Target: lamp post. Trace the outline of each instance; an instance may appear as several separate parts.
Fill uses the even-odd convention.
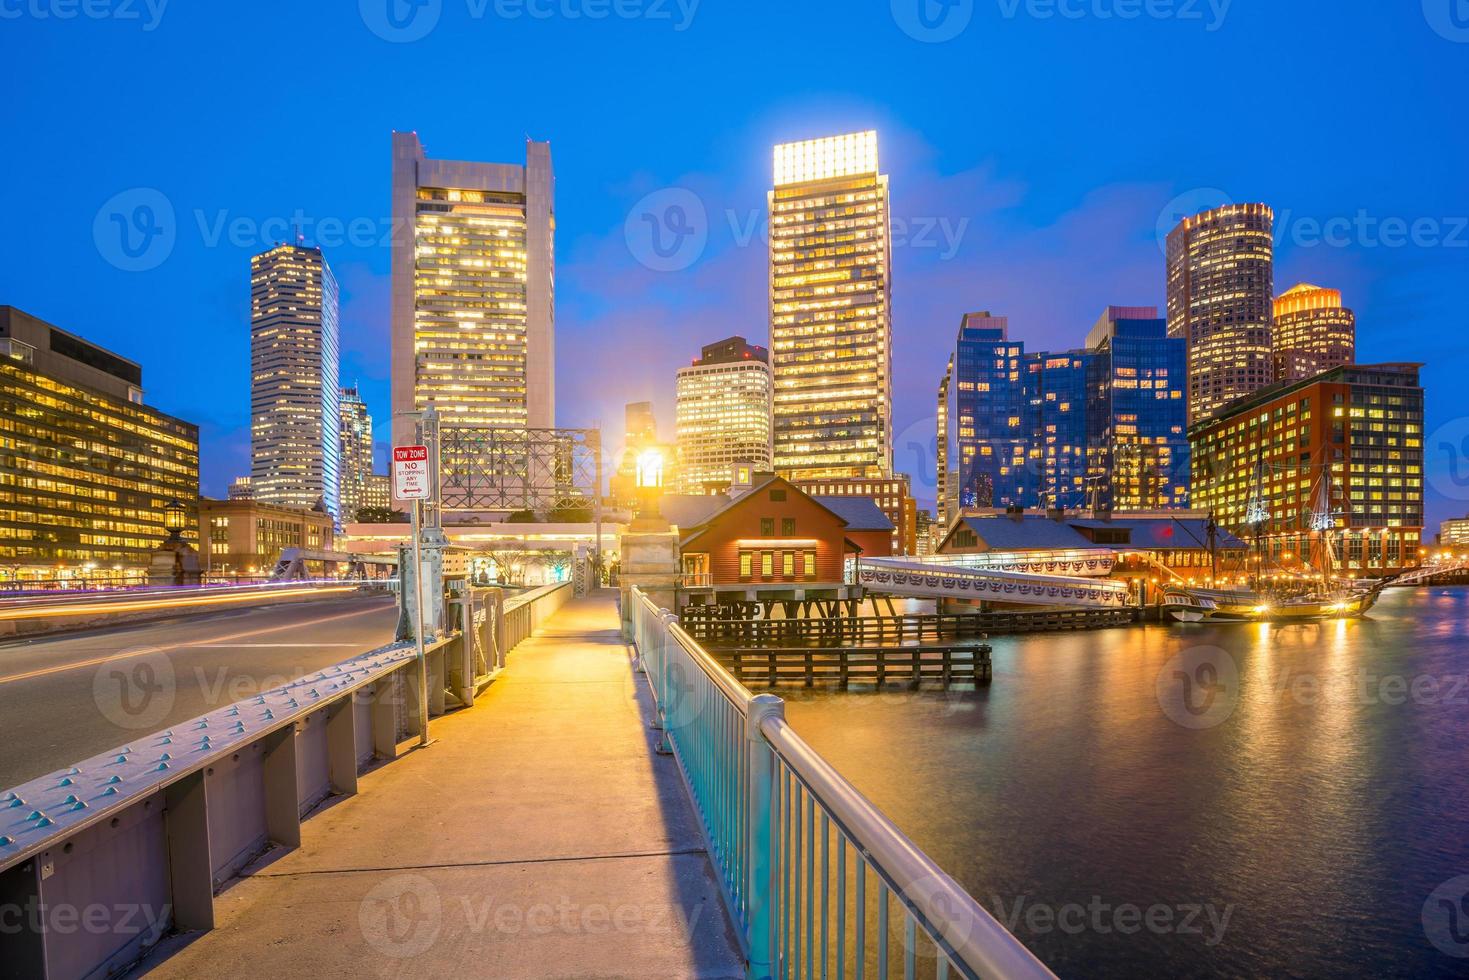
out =
[[[667,529],[659,508],[663,485],[664,455],[656,449],[648,449],[639,454],[636,460],[636,487],[638,506],[638,513],[633,525],[636,530],[657,531]]]

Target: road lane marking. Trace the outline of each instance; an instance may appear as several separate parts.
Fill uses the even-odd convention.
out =
[[[179,650],[191,645],[187,640],[170,644],[146,646],[146,652],[124,652],[46,668],[41,668],[23,673],[0,677],[1,685],[72,670],[95,666],[157,652]],[[314,620],[307,624],[293,623],[264,628],[213,638],[214,642],[248,638],[287,629],[295,629],[373,613],[383,613],[384,608],[371,608],[352,611]]]
[[[178,646],[184,649],[213,649],[217,648],[232,649],[248,648],[255,649],[300,648],[311,649],[345,647],[356,647],[360,644],[344,643],[186,643]]]
[[[0,621],[113,613],[124,613],[179,608],[201,605],[224,605],[306,595],[330,596],[356,590],[356,586],[339,588],[311,589],[295,589],[269,592],[238,594],[222,596],[199,596],[145,601],[117,600],[109,602],[70,606],[44,606],[32,608],[0,611]]]

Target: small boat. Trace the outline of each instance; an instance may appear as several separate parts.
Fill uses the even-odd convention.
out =
[[[1187,623],[1210,622],[1297,622],[1355,618],[1363,616],[1375,605],[1381,593],[1380,587],[1364,591],[1346,591],[1325,595],[1305,595],[1280,598],[1257,592],[1175,588],[1166,593],[1162,608],[1177,621]]]

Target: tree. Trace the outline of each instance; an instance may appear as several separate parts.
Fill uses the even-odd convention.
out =
[[[387,524],[408,522],[408,515],[390,508],[376,507],[362,507],[357,510],[353,516],[353,521],[357,523],[374,523]]]

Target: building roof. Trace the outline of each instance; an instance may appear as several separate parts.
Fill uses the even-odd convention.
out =
[[[846,521],[848,531],[882,531],[891,532],[895,530],[895,526],[873,499],[868,497],[828,496],[812,496],[814,500]]]
[[[834,516],[841,523],[843,530],[853,530],[848,527],[846,518],[821,499],[808,494],[793,483],[773,474],[757,474],[751,487],[736,496],[720,495],[710,498],[716,501],[716,506],[699,519],[686,525],[679,525],[681,532],[693,531],[681,540],[685,546],[704,533],[716,519],[775,483],[780,483],[797,493],[807,497]],[[665,508],[664,513],[665,518],[674,523]]]
[[[1007,515],[989,516],[963,516],[959,523],[974,531],[991,549],[1015,551],[1054,550],[1084,550],[1096,547],[1092,542],[1068,524],[1042,515],[1025,515],[1019,520]]]
[[[1198,516],[1116,516],[1111,519],[1071,517],[1059,521],[1043,515],[1027,514],[1020,521],[1009,515],[985,515],[963,516],[959,522],[971,530],[992,549],[1006,551],[1086,550],[1104,548],[1116,551],[1151,550],[1204,549],[1208,547],[1207,518]],[[1096,542],[1082,532],[1097,529],[1124,530],[1129,532],[1128,543]],[[1247,543],[1219,526],[1216,537],[1217,547],[1226,550],[1241,550],[1249,548]]]
[[[1076,528],[1099,528],[1126,529],[1130,531],[1130,545],[1109,545],[1116,550],[1139,548],[1154,550],[1179,549],[1206,549],[1208,545],[1207,517],[1132,517],[1124,515],[1111,520],[1093,519],[1068,520],[1068,524]],[[1248,549],[1248,544],[1221,526],[1216,529],[1216,543],[1219,548],[1227,550]]]
[[[682,529],[692,528],[704,523],[713,515],[724,508],[731,502],[731,498],[725,493],[710,495],[686,494],[665,494],[660,499],[660,510],[663,516],[669,523]]]

